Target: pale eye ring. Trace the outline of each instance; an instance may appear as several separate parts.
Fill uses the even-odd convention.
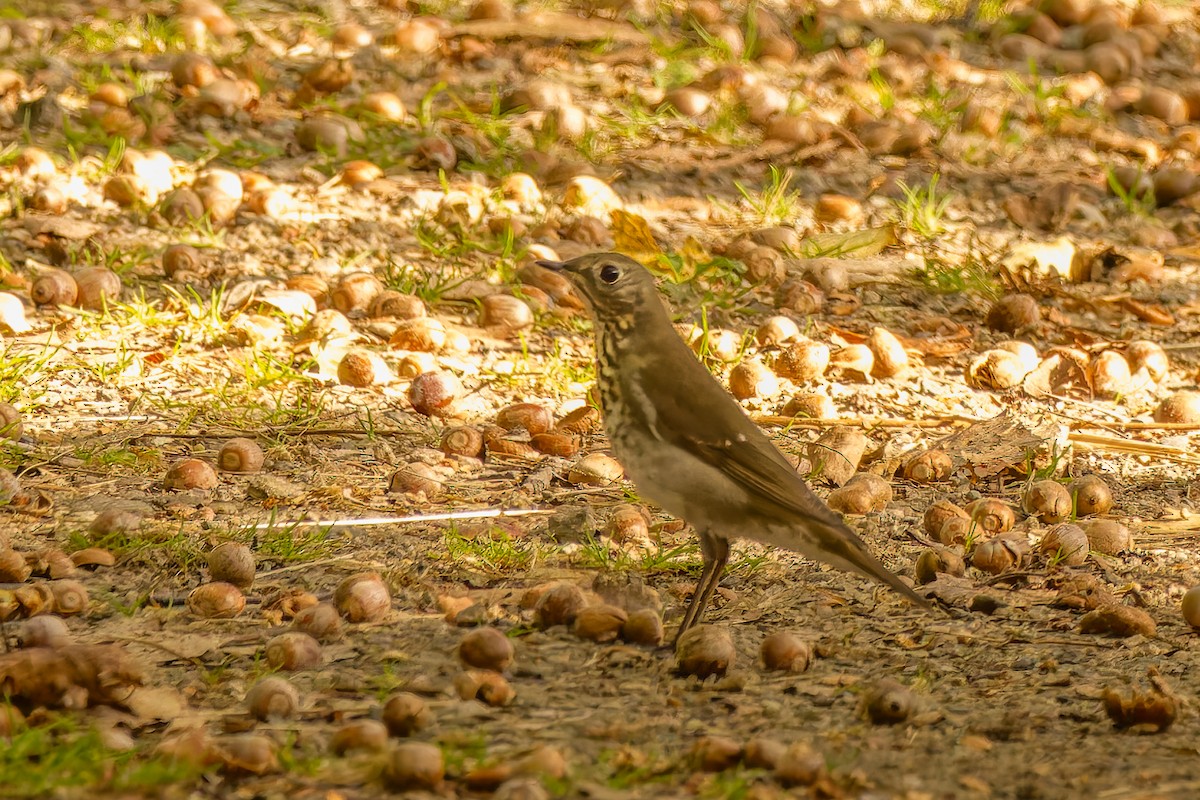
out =
[[[605,283],[610,285],[615,283],[621,277],[621,272],[620,268],[614,265],[609,264],[603,266],[599,273],[600,279]]]

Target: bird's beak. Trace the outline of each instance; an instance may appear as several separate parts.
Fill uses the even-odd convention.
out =
[[[557,272],[560,272],[566,270],[566,262],[546,260],[539,260],[535,262],[538,266]]]

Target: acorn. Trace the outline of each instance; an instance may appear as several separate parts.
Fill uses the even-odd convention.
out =
[[[746,744],[743,751],[743,762],[748,768],[757,769],[774,770],[788,749],[786,745],[775,739],[764,736],[758,736],[749,740]]]
[[[12,441],[18,441],[24,433],[24,427],[21,414],[15,407],[8,403],[0,402],[0,439],[8,439]]]
[[[784,787],[810,786],[818,783],[825,771],[825,761],[822,755],[806,743],[794,743],[786,748],[774,767],[773,776],[774,780]]]
[[[1076,525],[1068,523],[1063,523],[1053,527],[1043,536],[1038,546],[1039,551],[1060,563],[1070,566],[1077,566],[1083,564],[1087,558],[1089,547],[1089,541],[1083,529]]]
[[[789,631],[779,631],[764,638],[760,647],[760,655],[765,669],[769,671],[781,671],[793,673],[799,673],[807,670],[812,660],[812,648],[797,635]]]
[[[503,707],[511,704],[515,699],[516,693],[502,674],[488,670],[467,670],[454,678],[454,687],[459,697],[464,700],[476,699],[491,707]]]
[[[349,120],[333,117],[319,116],[306,119],[296,126],[295,133],[296,142],[303,149],[309,151],[323,151],[339,157],[345,157],[351,139],[356,141],[362,138],[361,130]]]
[[[1069,485],[1068,490],[1074,501],[1075,512],[1077,516],[1089,516],[1106,514],[1112,508],[1113,502],[1111,491],[1104,480],[1094,475],[1086,475],[1075,480]]]
[[[1019,385],[1037,364],[1030,365],[1019,355],[1009,350],[996,348],[985,351],[972,359],[967,370],[967,382],[969,386],[990,390],[1005,390]]]
[[[1129,364],[1121,354],[1111,350],[1107,350],[1097,355],[1090,363],[1088,369],[1088,377],[1093,391],[1097,396],[1109,398],[1118,396],[1127,392],[1131,384],[1131,374]]]
[[[203,261],[199,251],[190,245],[182,244],[171,244],[164,252],[161,261],[164,275],[170,279],[174,279],[178,276],[189,276],[198,274],[203,269]]]
[[[136,512],[118,508],[110,508],[102,511],[94,518],[88,529],[91,534],[98,537],[102,537],[117,533],[126,533],[135,531],[141,526],[142,516]]]
[[[515,651],[511,640],[495,627],[481,627],[469,632],[461,641],[458,648],[458,655],[463,664],[469,667],[497,672],[502,672],[512,665]]]
[[[802,340],[789,345],[781,352],[772,365],[778,375],[798,383],[814,381],[822,376],[830,363],[831,354],[828,345],[808,340]]]
[[[484,454],[484,438],[482,433],[479,429],[469,426],[448,427],[443,433],[439,447],[445,454],[475,458],[482,458]]]
[[[188,596],[186,602],[188,610],[195,616],[207,619],[223,619],[235,617],[244,609],[246,600],[244,595],[238,587],[230,583],[218,581],[203,584],[195,588]]]
[[[652,608],[646,607],[630,613],[627,619],[622,626],[620,635],[623,640],[631,644],[653,647],[661,645],[665,635],[663,623],[659,613]]]
[[[404,742],[394,747],[386,757],[381,774],[384,783],[391,791],[412,792],[436,791],[442,786],[445,772],[444,760],[440,749],[432,744],[421,742]]]
[[[979,542],[971,556],[971,566],[984,572],[992,574],[999,574],[1019,565],[1023,560],[1027,547],[1024,543],[1014,539],[995,538]]]
[[[916,582],[921,585],[930,583],[937,579],[937,575],[941,573],[957,576],[965,575],[965,564],[963,558],[955,551],[942,547],[937,547],[923,551],[917,559],[914,570]]]
[[[730,769],[737,765],[741,759],[742,749],[741,745],[729,737],[708,735],[700,737],[692,746],[689,756],[689,760],[697,770],[708,772],[718,772]]]
[[[971,503],[965,508],[971,518],[987,533],[993,535],[1011,530],[1015,523],[1015,516],[1011,507],[1002,501],[988,498],[981,498]]]
[[[1026,513],[1039,518],[1042,522],[1050,524],[1061,522],[1071,516],[1073,506],[1071,494],[1066,487],[1054,480],[1044,480],[1033,483],[1027,490],[1023,498],[1023,509]]]
[[[391,597],[389,589],[377,572],[365,572],[349,576],[340,582],[334,593],[334,604],[342,616],[351,623],[379,621],[385,617],[391,608]]]
[[[249,712],[256,720],[265,721],[273,719],[290,719],[296,717],[300,707],[300,693],[293,684],[283,677],[273,675],[262,678],[248,691],[244,702]]]
[[[101,310],[109,304],[118,300],[121,294],[122,287],[120,279],[113,271],[103,267],[88,267],[76,272],[74,276],[77,287],[77,302],[79,307],[88,310]]]
[[[426,701],[411,692],[399,692],[392,695],[385,701],[380,718],[392,737],[408,737],[428,727],[432,721],[432,715]]]
[[[49,580],[47,586],[52,595],[51,610],[61,616],[71,616],[87,612],[89,601],[88,589],[81,582],[70,579]]]
[[[1178,391],[1163,400],[1153,413],[1155,422],[1195,425],[1200,423],[1200,392],[1190,391]]]
[[[73,638],[64,619],[54,615],[44,614],[24,621],[19,628],[18,637],[19,646],[24,649],[41,647],[57,649],[73,643]]]
[[[945,451],[938,449],[931,449],[916,454],[904,463],[901,470],[903,477],[918,483],[931,483],[945,480],[949,478],[953,469],[953,464],[949,455]]]
[[[78,299],[79,288],[74,277],[69,273],[60,269],[48,269],[40,274],[30,289],[30,297],[37,306],[76,306]]]
[[[858,373],[865,380],[869,382],[871,374],[875,371],[875,360],[874,353],[868,345],[862,344],[851,344],[830,353],[829,370],[842,373],[849,372]]]
[[[567,474],[568,483],[600,486],[610,486],[621,480],[624,474],[624,469],[615,459],[602,453],[592,453],[585,456],[570,467]]]
[[[611,642],[618,638],[624,625],[628,619],[628,614],[621,608],[606,604],[599,604],[585,607],[578,612],[572,626],[573,633],[580,638],[599,643]]]
[[[356,311],[365,312],[370,306],[372,302],[384,289],[382,282],[371,273],[355,273],[344,277],[330,293],[330,301],[333,307],[345,314]]]
[[[261,448],[254,440],[239,437],[227,441],[222,447],[218,454],[217,465],[220,469],[228,472],[249,473],[258,472],[262,468],[264,461],[264,454]]]
[[[389,476],[388,492],[395,494],[423,495],[427,501],[439,498],[444,492],[444,476],[427,464],[420,462],[413,462],[401,466]]]
[[[868,338],[867,344],[874,356],[874,364],[873,373],[876,377],[889,378],[901,375],[909,369],[909,358],[904,346],[894,334],[882,327],[874,327]]]
[[[802,392],[791,397],[780,412],[785,416],[824,420],[837,418],[837,410],[831,398],[827,395],[816,392]]]
[[[1098,519],[1089,521],[1084,526],[1084,532],[1087,537],[1090,550],[1107,555],[1115,555],[1133,549],[1133,541],[1131,533],[1126,526],[1115,520]]]
[[[1143,369],[1155,383],[1162,382],[1168,375],[1170,366],[1167,354],[1161,345],[1150,341],[1141,340],[1130,342],[1125,351],[1125,356],[1131,371],[1135,373]]]
[[[863,709],[867,718],[875,724],[898,724],[907,721],[916,710],[917,700],[911,690],[893,679],[885,678],[870,687],[863,697]]]
[[[276,771],[280,768],[275,743],[266,736],[250,734],[234,736],[225,736],[215,742],[211,751],[220,762],[222,771],[232,776],[247,775],[262,775]]]
[[[265,652],[268,663],[275,669],[290,671],[310,669],[320,666],[323,659],[320,644],[311,635],[298,631],[288,631],[274,637],[267,642]]]
[[[248,546],[239,542],[224,542],[212,550],[208,555],[208,565],[211,578],[215,581],[229,583],[241,589],[245,589],[252,585],[255,574],[255,560],[253,554]]]
[[[883,510],[891,500],[893,494],[891,484],[880,476],[869,473],[857,473],[843,486],[831,492],[825,500],[832,509],[848,514],[863,515],[875,510]]]
[[[583,590],[572,582],[557,582],[539,596],[534,611],[536,624],[543,629],[559,625],[572,625],[578,615],[587,605]]]
[[[945,500],[939,500],[930,506],[925,512],[923,518],[924,529],[930,535],[937,538],[944,525],[951,519],[960,519],[966,521],[970,521],[970,515],[964,510],[955,504]]]
[[[201,459],[193,458],[186,458],[177,462],[170,467],[164,477],[163,484],[165,489],[172,490],[213,489],[219,484],[219,479],[215,470],[211,465]]]
[[[987,313],[985,323],[988,327],[1005,333],[1016,334],[1037,326],[1041,319],[1040,309],[1037,302],[1032,296],[1025,294],[1009,294],[997,301]]]
[[[380,721],[372,719],[361,719],[348,722],[336,730],[330,738],[329,747],[331,752],[339,757],[358,752],[374,753],[384,750],[387,745],[388,733],[386,726]]]
[[[378,91],[365,94],[359,104],[360,108],[385,120],[392,122],[399,122],[404,120],[407,112],[403,102],[395,93],[384,91]]]
[[[771,398],[778,394],[780,388],[778,380],[775,375],[767,366],[757,361],[743,361],[731,369],[728,379],[730,393],[737,399],[742,400],[753,398]]]
[[[1200,586],[1194,586],[1185,593],[1181,601],[1181,612],[1187,624],[1196,629],[1200,629]]]
[[[761,347],[778,347],[799,340],[801,336],[797,323],[788,317],[775,315],[769,318],[760,325],[756,332],[756,340]]]
[[[408,398],[414,410],[426,416],[448,416],[452,414],[454,402],[463,394],[462,384],[454,374],[446,371],[437,371],[424,373],[414,378],[408,391]]]
[[[76,567],[91,569],[99,567],[112,567],[115,563],[115,558],[111,552],[102,548],[90,547],[75,551],[70,554],[70,559]]]
[[[400,321],[396,326],[389,340],[389,346],[396,349],[433,353],[441,351],[446,345],[450,335],[442,321],[424,316]]]
[[[182,187],[167,193],[157,207],[159,212],[168,224],[178,226],[189,225],[203,218],[205,213],[204,204],[202,199],[192,188]]]
[[[549,409],[542,405],[534,403],[517,403],[502,408],[496,415],[495,424],[507,431],[522,429],[531,434],[547,433],[554,425],[553,416]]]
[[[292,624],[295,629],[307,634],[322,643],[334,641],[341,638],[342,632],[341,618],[336,607],[329,603],[320,603],[301,609],[295,613]]]
[[[417,296],[391,290],[383,290],[372,299],[369,306],[369,315],[374,318],[416,319],[425,317],[427,312],[424,302]]]
[[[676,668],[679,673],[686,676],[695,676],[702,679],[712,676],[724,676],[736,661],[736,651],[733,644],[732,637],[727,629],[709,625],[697,625],[684,633],[676,642],[675,650],[677,663]]]

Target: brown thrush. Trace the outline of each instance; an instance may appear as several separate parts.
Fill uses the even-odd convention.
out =
[[[680,627],[680,635],[698,622],[718,584],[729,555],[730,538],[739,536],[788,549],[845,570],[855,571],[888,585],[917,605],[928,608],[929,603],[872,556],[861,539],[813,493],[785,457],[698,360],[676,332],[650,273],[633,259],[614,253],[592,253],[564,262],[539,261],[539,265],[566,274],[593,314],[596,345],[597,379],[606,430],[614,453],[642,494],[668,512],[692,524],[700,538],[704,569]]]

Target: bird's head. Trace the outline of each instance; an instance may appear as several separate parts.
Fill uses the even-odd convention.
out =
[[[597,252],[583,255],[564,262],[538,261],[538,265],[566,275],[583,301],[589,306],[597,320],[602,323],[640,313],[649,305],[653,308],[661,308],[653,276],[640,264],[627,256],[610,252]]]

